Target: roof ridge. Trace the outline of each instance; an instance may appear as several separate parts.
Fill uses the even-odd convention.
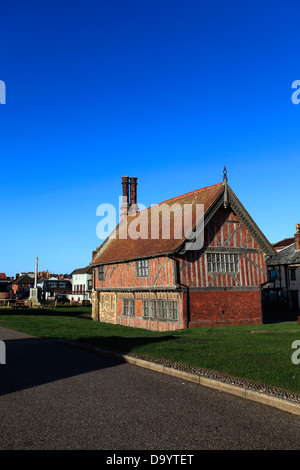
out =
[[[153,208],[153,207],[161,205],[171,201],[174,200],[182,198],[192,194],[193,193],[195,193],[212,188],[222,184],[224,183],[220,182],[218,183],[201,188],[188,192],[178,196],[173,197],[158,203],[152,205],[143,209],[132,214],[128,214],[128,217],[132,216],[136,216],[136,215]]]
[[[282,239],[279,241],[273,244],[273,245],[277,245],[284,242],[288,240],[291,240],[295,238],[293,237],[287,237],[283,239]]]
[[[221,183],[215,183],[217,184],[207,186],[205,187],[194,190],[172,198],[170,198],[162,202],[161,202],[157,204],[162,204],[166,202],[170,201],[174,199],[179,199],[179,198],[187,196],[200,191],[206,190],[211,188],[223,184]]]
[[[289,245],[283,247],[280,251],[281,253],[284,249],[285,250],[289,248],[293,245],[295,245],[295,242],[294,242]]]

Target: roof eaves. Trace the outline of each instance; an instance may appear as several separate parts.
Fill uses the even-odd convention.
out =
[[[171,256],[176,251],[174,250],[170,251],[167,251],[157,252],[145,255],[146,256],[138,256],[134,257],[108,261],[102,262],[98,262],[93,264],[92,268],[99,266],[105,265],[122,263],[129,262],[133,262],[142,259],[151,259],[160,256]]]

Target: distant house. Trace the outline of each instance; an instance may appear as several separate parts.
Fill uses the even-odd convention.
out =
[[[0,273],[0,299],[7,299],[11,297],[12,295],[11,287],[12,285],[13,278],[11,277],[7,277],[5,273]]]
[[[273,248],[278,252],[294,243],[295,240],[293,236],[292,238],[286,238],[276,243],[272,244]]]
[[[34,286],[34,273],[21,273],[21,275],[16,275],[16,279],[12,282],[12,288],[14,295],[15,295],[21,298],[25,298],[29,297],[30,292],[30,288]]]
[[[72,284],[69,279],[65,279],[53,277],[49,277],[51,278],[44,278],[38,279],[37,285],[39,289],[39,293],[41,300],[50,301],[54,301],[58,295],[64,295],[67,297],[72,291]]]
[[[262,323],[261,286],[267,279],[265,258],[277,253],[263,234],[227,183],[227,174],[225,170],[222,182],[179,196],[138,212],[136,196],[136,178],[122,177],[123,203],[120,223],[112,233],[93,254],[91,263],[93,274],[92,318],[96,321],[108,322],[154,330],[171,330],[201,326],[233,325]],[[159,218],[162,208],[170,208],[170,235],[165,237],[162,229],[165,218]],[[186,207],[193,207],[190,232],[185,233],[185,220],[181,217]],[[199,248],[191,247],[192,235],[195,239],[203,233],[203,243]],[[139,237],[134,238],[128,235],[134,224],[140,225]],[[203,207],[204,216],[197,216],[197,206]]]
[[[300,304],[300,224],[296,224],[296,232],[293,238],[285,239],[273,245],[278,253],[267,260],[268,281],[263,285],[262,296],[264,309],[269,316],[276,317],[276,314],[280,315],[280,319],[285,318],[290,319],[299,314]]]
[[[75,270],[71,273],[72,275],[72,292],[69,296],[70,301],[76,301],[80,302],[85,301],[91,301],[92,291],[92,277],[93,269],[89,266]]]

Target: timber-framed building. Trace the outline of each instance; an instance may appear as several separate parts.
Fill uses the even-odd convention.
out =
[[[227,183],[227,172],[224,168],[223,181],[219,183],[173,198],[139,212],[137,205],[137,178],[122,177],[123,200],[121,221],[114,231],[93,254],[92,263],[93,275],[92,316],[94,320],[162,331],[202,326],[236,325],[262,323],[261,285],[266,281],[266,257],[277,253],[258,227]],[[162,219],[155,227],[155,237],[153,237],[153,216],[159,214],[163,207],[170,207],[170,236],[166,238],[162,232]],[[193,210],[191,234],[187,236],[177,216],[182,215],[185,207],[203,207],[202,216],[197,216],[197,210]],[[139,224],[139,236],[134,238],[125,235],[134,224]],[[201,240],[202,235],[202,241],[197,249],[191,249],[191,240]]]

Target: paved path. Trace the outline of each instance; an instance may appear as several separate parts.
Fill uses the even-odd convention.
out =
[[[252,450],[299,449],[299,417],[274,408],[247,400],[129,364],[117,362],[86,351],[72,348],[52,340],[40,339],[0,327],[0,338],[6,342],[6,364],[0,365],[0,450],[20,450],[24,449],[47,450],[99,449],[112,450],[221,450],[247,449]]]

